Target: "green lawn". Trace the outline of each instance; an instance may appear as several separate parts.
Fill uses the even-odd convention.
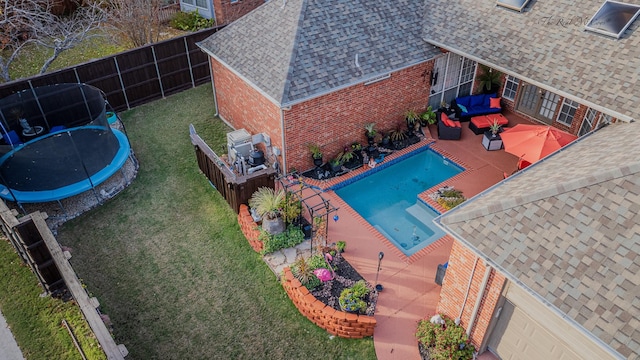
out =
[[[93,360],[106,358],[84,319],[78,306],[71,302],[66,302],[48,297],[40,297],[43,291],[38,282],[36,277],[18,256],[11,244],[4,239],[0,243],[0,308],[26,359],[70,359],[82,359],[81,355],[74,346],[73,341],[66,329],[61,325],[63,318],[69,323],[87,358]],[[0,348],[0,359],[3,358]]]
[[[47,71],[49,72],[107,56],[126,50],[125,46],[116,44],[110,37],[104,36],[100,36],[87,39],[75,47],[64,52],[51,64]],[[17,59],[10,68],[10,74],[13,80],[27,77],[37,75],[45,61],[53,52],[53,50],[49,50],[32,45],[25,48]]]
[[[64,225],[59,232],[60,243],[73,249],[72,265],[87,285],[90,292],[100,300],[102,311],[111,317],[117,342],[125,344],[130,352],[129,359],[376,359],[372,339],[350,340],[334,338],[299,314],[268,267],[250,247],[240,231],[235,214],[199,171],[188,135],[190,122],[216,152],[224,152],[228,127],[214,116],[213,97],[210,84],[134,109],[122,114],[131,143],[140,163],[138,177],[129,188],[101,207]]]

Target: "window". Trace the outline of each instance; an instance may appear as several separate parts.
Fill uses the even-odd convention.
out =
[[[579,105],[576,101],[569,100],[565,98],[559,114],[558,115],[557,121],[565,125],[570,126],[573,120],[576,111]]]
[[[511,100],[515,100],[516,92],[518,87],[519,81],[519,79],[510,75],[508,75],[506,79],[506,80],[503,92],[503,98]]]
[[[640,5],[629,4],[612,1],[605,1],[605,2],[596,13],[589,21],[584,29],[619,39],[627,28],[628,28],[640,13]]]
[[[522,11],[529,1],[530,0],[497,0],[497,5],[500,6],[513,10],[520,12],[522,12]]]
[[[594,128],[594,123],[596,119],[597,112],[593,109],[589,108],[585,114],[584,118],[577,136],[583,136]]]
[[[193,5],[194,5],[194,0],[181,0],[181,2],[186,4]]]
[[[440,107],[442,102],[450,103],[456,97],[469,95],[471,91],[474,76],[476,68],[476,62],[450,52],[445,55],[436,58],[431,78],[431,85],[429,101],[429,105],[436,109]]]

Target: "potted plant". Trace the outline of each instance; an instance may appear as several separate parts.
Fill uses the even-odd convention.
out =
[[[436,113],[433,111],[432,106],[428,106],[426,110],[420,115],[420,121],[422,126],[426,126],[435,124],[437,121]]]
[[[375,128],[375,123],[368,123],[364,125],[365,131],[365,136],[367,137],[368,143],[369,145],[373,145],[375,136],[376,136],[377,132]]]
[[[486,94],[496,93],[499,89],[501,85],[501,81],[502,73],[487,66],[480,64],[481,73],[477,77],[478,84],[480,89]]]
[[[495,121],[490,125],[489,129],[492,135],[492,137],[496,137],[496,135],[500,132],[501,128],[501,125],[496,121]]]
[[[273,235],[283,233],[285,226],[282,214],[283,203],[286,198],[285,190],[277,190],[266,187],[260,187],[252,196],[249,200],[249,205],[262,219],[262,228],[268,233]]]
[[[362,313],[366,312],[367,304],[365,300],[370,291],[367,286],[364,280],[359,280],[352,286],[343,290],[340,295],[339,299],[339,303],[340,307],[343,311],[354,313]]]
[[[405,112],[405,118],[407,125],[408,130],[409,132],[413,132],[419,122],[418,121],[420,117],[419,116],[415,110],[411,109]]]
[[[319,146],[315,144],[310,144],[309,143],[308,148],[311,153],[314,165],[318,167],[322,165],[323,161],[322,162],[323,155]]]
[[[400,128],[396,128],[390,132],[390,139],[395,149],[398,150],[404,148],[404,140],[406,139],[406,135]]]
[[[329,162],[330,168],[333,173],[336,173],[340,171],[342,167],[343,163],[341,157],[342,159],[342,153],[339,154]]]

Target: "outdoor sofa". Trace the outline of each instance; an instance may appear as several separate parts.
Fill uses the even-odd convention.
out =
[[[461,121],[469,121],[471,117],[490,114],[501,113],[502,109],[500,103],[500,98],[498,98],[496,92],[491,94],[481,94],[459,97],[452,101],[451,106],[455,112],[457,118]]]

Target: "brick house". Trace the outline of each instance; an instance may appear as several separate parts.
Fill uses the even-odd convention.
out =
[[[210,19],[215,19],[217,25],[225,25],[232,22],[256,8],[264,3],[266,0],[180,0],[180,7],[181,11],[188,12],[197,11],[204,17]]]
[[[273,148],[268,150],[286,173],[290,169],[306,170],[312,166],[306,144],[320,144],[327,160],[352,141],[364,141],[363,124],[374,121],[378,129],[387,130],[402,124],[406,109],[420,110],[477,91],[478,63],[504,73],[500,94],[503,106],[538,123],[551,125],[584,138],[554,156],[537,163],[437,219],[437,223],[455,238],[438,310],[460,321],[480,350],[489,349],[504,358],[555,358],[580,359],[637,358],[640,354],[640,295],[638,217],[640,206],[637,157],[640,153],[634,134],[640,128],[632,122],[640,116],[640,38],[637,5],[600,0],[523,2],[518,12],[490,1],[327,1],[270,1],[198,44],[210,57],[217,114],[232,127],[269,134]]]

